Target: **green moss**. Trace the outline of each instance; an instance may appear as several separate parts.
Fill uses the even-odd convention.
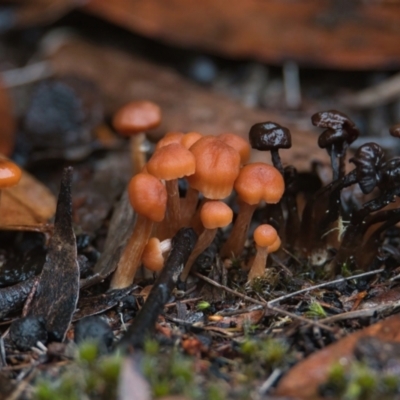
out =
[[[316,318],[318,319],[325,318],[327,315],[324,309],[319,302],[315,301],[314,301],[310,304],[309,309],[306,313],[306,316],[310,318]]]
[[[209,302],[205,301],[200,301],[196,306],[197,310],[202,311],[209,309],[211,305],[210,304]]]

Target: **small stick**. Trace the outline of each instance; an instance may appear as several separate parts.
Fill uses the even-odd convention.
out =
[[[339,283],[354,279],[371,275],[378,274],[384,271],[384,268],[380,268],[382,269],[379,269],[363,273],[344,278],[340,278],[336,280],[322,283],[317,285],[311,286],[307,288],[296,291],[286,295],[281,296],[268,302],[269,305],[274,304],[287,299],[295,296],[299,294],[305,293],[313,290]]]
[[[142,347],[144,340],[154,327],[158,317],[162,312],[171,295],[172,291],[175,287],[184,265],[195,245],[197,238],[193,230],[189,228],[182,228],[175,236],[172,241],[172,248],[164,267],[152,288],[143,306],[134,321],[118,344],[118,347],[126,351]]]
[[[290,312],[273,306],[268,303],[263,302],[242,294],[226,286],[220,284],[207,277],[206,277],[196,272],[192,274],[212,285],[216,287],[224,290],[232,294],[245,300],[262,306],[268,309],[277,313],[283,314],[297,320],[313,325],[330,332],[337,333],[337,330],[335,329],[320,323],[316,321],[312,321],[308,319]]]

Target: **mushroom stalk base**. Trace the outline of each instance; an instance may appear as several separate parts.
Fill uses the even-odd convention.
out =
[[[239,257],[242,254],[252,216],[259,203],[251,205],[241,201],[239,212],[236,219],[232,230],[230,235],[228,239],[222,247],[220,254],[221,258]]]
[[[118,263],[117,268],[111,280],[110,289],[122,289],[132,284],[138,268],[140,264],[142,255],[144,248],[150,237],[153,225],[152,221],[142,215],[138,215],[134,230],[124,250]]]
[[[179,279],[183,282],[185,282],[187,278],[194,263],[199,255],[210,246],[216,235],[218,229],[205,229],[199,237],[197,242],[186,263],[183,271]]]
[[[256,278],[262,277],[265,273],[266,269],[266,265],[268,253],[268,249],[267,247],[263,247],[257,246],[257,252],[248,275],[248,281],[252,281]]]

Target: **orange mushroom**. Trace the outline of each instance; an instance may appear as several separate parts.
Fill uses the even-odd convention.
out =
[[[167,239],[161,242],[158,238],[152,237],[148,242],[145,247],[142,256],[142,262],[145,267],[151,271],[157,272],[163,269],[164,263],[164,254],[170,251],[171,247],[171,240]]]
[[[268,164],[257,162],[259,163],[248,164],[242,168],[234,186],[239,198],[239,212],[236,219],[231,233],[228,239],[222,247],[220,254],[222,258],[237,257],[242,253],[248,230],[252,216],[259,203],[263,200],[268,204],[275,204],[279,202],[284,192],[284,181],[282,176],[276,168]]]
[[[181,140],[181,144],[188,149],[195,143],[203,137],[203,135],[197,132],[189,132],[185,134],[184,135]]]
[[[113,126],[121,135],[130,137],[130,146],[135,174],[141,171],[146,162],[145,131],[155,128],[161,123],[161,108],[156,104],[149,101],[133,101],[128,103],[118,110],[113,119]]]
[[[181,281],[186,281],[192,266],[200,254],[211,244],[215,237],[218,229],[225,227],[232,222],[233,212],[230,207],[221,201],[207,201],[202,207],[200,213],[201,221],[205,229],[200,235],[194,248],[186,263],[183,271],[180,277]]]
[[[17,185],[21,178],[22,172],[20,168],[14,163],[10,161],[5,159],[1,159],[0,162],[0,201],[1,199],[1,189],[3,189]]]
[[[167,208],[167,220],[170,228],[169,237],[173,236],[179,230],[181,221],[179,192],[178,183],[178,178],[186,177],[195,173],[195,168],[196,164],[194,155],[187,149],[179,143],[172,143],[156,150],[150,159],[147,164],[147,171],[159,179],[165,180],[168,197]]]
[[[167,132],[162,139],[161,139],[157,142],[156,149],[157,150],[161,148],[170,144],[175,143],[181,144],[181,141],[184,136],[184,132]]]
[[[165,188],[159,179],[149,174],[139,173],[132,178],[129,184],[128,189],[129,197],[131,205],[138,215],[133,232],[121,256],[111,281],[110,288],[113,289],[128,287],[133,281],[141,260],[142,254],[151,234],[154,222],[160,222],[164,219],[167,201],[167,193]]]
[[[191,187],[203,193],[206,198],[215,200],[219,200],[228,197],[232,192],[234,182],[238,175],[240,170],[240,155],[234,148],[213,136],[204,136],[191,146],[190,150],[195,157],[196,163],[196,170],[194,174],[187,178]]]
[[[224,133],[219,135],[218,134],[217,138],[237,150],[240,156],[242,166],[243,165],[245,164],[249,161],[250,157],[251,149],[250,144],[248,141],[237,135],[232,133]]]
[[[256,245],[257,252],[248,275],[248,280],[251,281],[258,277],[262,277],[265,273],[268,254],[274,252],[278,250],[281,244],[281,242],[276,230],[272,226],[268,224],[264,224],[257,227],[254,232],[254,238]]]

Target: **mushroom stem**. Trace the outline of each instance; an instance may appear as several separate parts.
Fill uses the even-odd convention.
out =
[[[284,171],[279,153],[277,149],[271,149],[271,156],[272,162],[274,166],[282,175],[282,176],[284,175]]]
[[[187,261],[180,277],[181,282],[185,282],[195,261],[202,252],[208,248],[213,241],[216,235],[218,228],[214,229],[206,229],[201,233],[195,246]]]
[[[197,206],[199,199],[199,191],[189,186],[187,190],[185,198],[183,200],[183,205],[181,208],[181,227],[188,227],[192,219],[195,214]]]
[[[265,274],[267,258],[268,256],[268,247],[256,246],[257,250],[257,252],[248,275],[248,281],[252,281],[256,278],[261,277]]]
[[[180,228],[181,220],[180,201],[179,194],[178,179],[174,179],[165,181],[168,199],[167,197],[167,219],[169,227],[170,237],[174,236]]]
[[[236,257],[240,256],[243,251],[248,231],[252,216],[259,203],[251,205],[241,200],[239,212],[234,223],[231,233],[228,239],[222,247],[220,254],[221,258],[229,258],[233,256]]]
[[[132,284],[137,270],[140,264],[143,251],[150,237],[153,226],[153,221],[144,216],[138,214],[134,230],[122,254],[110,284],[110,289],[119,289],[124,288]]]
[[[146,138],[145,133],[140,133],[131,137],[129,143],[130,150],[133,167],[133,174],[137,174],[137,173],[141,172],[146,163],[146,159],[145,142]]]

